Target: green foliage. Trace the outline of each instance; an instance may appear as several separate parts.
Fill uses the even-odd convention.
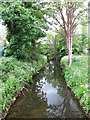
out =
[[[47,32],[46,37],[42,40],[41,38],[40,43],[42,44],[39,44],[39,53],[47,56],[49,58],[47,59],[52,59],[53,58],[56,51],[55,50],[56,44],[55,46],[55,42],[54,38],[55,40],[54,35],[52,32],[48,31]]]
[[[8,105],[10,105],[11,101],[12,101],[16,98],[13,97],[19,92],[23,90],[23,86],[28,84],[34,81],[32,81],[32,76],[45,65],[46,61],[47,61],[46,56],[38,55],[38,60],[36,61],[34,61],[31,63],[26,62],[18,61],[14,58],[10,57],[9,59],[8,57],[6,58],[4,57],[0,59],[0,82],[2,82],[2,98],[0,95],[0,100],[2,103],[2,110],[4,113],[7,109],[8,111]]]
[[[85,35],[84,33],[80,35],[76,35],[73,37],[73,41],[72,52],[74,55],[83,54],[85,54],[85,51],[88,45],[88,39],[87,35]],[[58,42],[57,47],[58,54],[60,58],[67,55],[67,51],[64,38],[58,33],[55,37],[55,40]]]
[[[88,57],[83,55],[81,56],[73,56],[72,60],[73,62],[74,63],[70,66],[69,67],[67,63],[67,59],[68,57],[66,56],[61,59],[61,64],[65,66],[64,73],[65,71],[65,79],[67,83],[67,85],[71,88],[75,95],[80,101],[80,102],[83,107],[83,108],[86,112],[87,114],[90,109],[90,101],[88,95],[89,90],[88,87],[88,81],[89,83],[88,74],[88,64],[87,66],[88,62]]]
[[[34,4],[34,7],[30,6],[32,7],[27,7],[26,5],[21,2],[11,2],[9,3],[7,2],[2,4],[2,18],[7,26],[8,30],[7,41],[8,39],[9,44],[6,48],[6,50],[5,55],[8,56],[13,56],[19,59],[23,59],[27,60],[28,59],[30,60],[33,55],[32,56],[33,52],[34,47],[35,49],[36,42],[40,37],[44,37],[45,35],[45,33],[40,29],[45,28],[44,23],[45,23],[43,15],[43,13],[38,17],[37,13],[38,15],[40,12],[40,10],[36,9]]]
[[[43,44],[39,46],[41,47],[40,48],[41,54],[43,54],[47,56],[49,58],[51,53],[51,49],[49,45],[47,44]]]
[[[55,37],[55,39],[58,43],[57,46],[57,50],[59,58],[60,58],[66,55],[67,54],[66,51],[65,39],[58,33]]]
[[[2,83],[0,79],[0,119],[2,116]]]
[[[14,79],[14,78],[18,80],[19,82],[21,80],[22,74],[23,76],[23,80],[27,80],[25,81],[29,80],[27,81],[31,80],[31,77],[28,78],[27,76],[29,75],[27,75],[29,71],[30,75],[31,76],[32,76],[30,72],[32,71],[30,71],[31,67],[31,64],[29,63],[30,64],[18,61],[17,63],[17,60],[11,57],[9,58],[2,58],[2,61],[0,63],[0,72],[2,69],[2,73],[0,77],[2,81],[3,82],[4,82],[8,79],[12,79],[10,78]],[[26,69],[26,73],[25,71]]]
[[[88,45],[88,39],[87,34],[86,36],[83,32],[83,34],[74,36],[73,40],[73,44],[72,51],[73,49],[73,54],[80,54],[84,53],[85,55],[85,51]]]
[[[86,54],[85,51],[88,45],[88,38],[84,33],[80,35],[75,35],[73,39],[72,53],[75,55],[82,54]],[[57,47],[58,54],[59,58],[63,58],[62,57],[67,55],[67,51],[64,38],[59,34],[58,33],[55,37],[55,40],[58,42]]]

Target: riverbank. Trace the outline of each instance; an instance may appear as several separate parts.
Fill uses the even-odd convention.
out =
[[[74,54],[72,60],[73,62],[71,66],[68,66],[68,59],[67,61],[68,57],[66,56],[64,56],[61,60],[61,64],[64,68],[63,70],[65,75],[65,79],[68,87],[73,91],[76,98],[78,98],[79,101],[81,106],[82,106],[83,110],[85,111],[86,115],[90,117],[89,114],[90,109],[90,105],[89,92],[90,92],[88,88],[89,79],[88,78],[88,56],[83,55],[79,56],[76,56]]]
[[[35,118],[39,119],[48,118],[54,119],[58,118],[58,119],[62,118],[67,119],[76,118],[74,119],[82,118],[86,118],[85,114],[82,110],[79,104],[78,105],[78,101],[74,99],[71,93],[71,92],[66,85],[63,77],[60,71],[61,71],[61,69],[58,63],[54,60],[47,62],[47,63],[44,68],[40,70],[38,74],[34,75],[33,78],[34,83],[33,84],[28,86],[27,89],[28,90],[23,90],[24,96],[23,94],[19,97],[18,98],[12,106],[11,106],[7,115],[5,118],[6,119],[14,118],[15,119],[19,118],[21,119],[26,118],[31,119]]]
[[[40,55],[39,56],[37,61],[33,61],[32,63],[26,62],[18,61],[14,58],[10,57],[2,57],[0,60],[0,74],[1,72],[0,77],[0,82],[2,82],[2,96],[0,96],[0,102],[2,105],[2,114],[4,117],[5,113],[6,115],[10,106],[22,92],[22,91],[25,87],[26,86],[31,83],[33,82],[32,79],[33,75],[38,72],[41,68],[45,66],[45,64],[47,61],[47,60],[46,56]]]

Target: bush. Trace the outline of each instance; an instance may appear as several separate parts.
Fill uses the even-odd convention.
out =
[[[20,61],[18,61],[14,58],[10,57],[11,58],[6,57],[8,58],[2,57],[0,60],[0,82],[2,82],[2,98],[0,95],[0,100],[2,103],[2,110],[3,112],[7,110],[8,106],[9,104],[10,106],[10,102],[14,100],[14,97],[17,93],[18,92],[22,91],[24,85],[28,85],[27,84],[32,82],[32,76],[38,71],[36,70],[40,70],[45,64],[47,60],[45,56],[39,55],[38,61],[33,61],[33,63],[24,62]]]
[[[88,79],[88,57],[83,55],[81,56],[73,56],[73,59],[72,57],[73,64],[70,66],[68,66],[67,61],[68,61],[67,59],[68,57],[66,56],[61,59],[61,65],[64,65],[65,66],[64,71],[65,75],[65,79],[67,83],[67,84],[71,89],[74,93],[76,97],[80,100],[80,104],[84,107],[83,108],[86,112],[87,114],[90,109],[90,101],[88,97],[88,91],[89,93],[88,84],[89,80]]]
[[[34,56],[33,51],[35,51],[36,43],[39,38],[47,36],[46,35],[44,31],[42,31],[42,28],[45,29],[44,23],[45,25],[45,21],[42,11],[40,17],[40,19],[37,14],[41,13],[40,12],[40,10],[34,8],[33,3],[31,7],[26,7],[24,3],[20,1],[16,2],[6,2],[1,4],[1,8],[2,18],[4,22],[4,23],[7,27],[8,30],[7,35],[7,40],[9,44],[6,46],[5,55],[6,57],[11,56],[12,56],[18,59],[19,60],[23,59],[26,60],[31,60],[31,57]],[[34,5],[39,7],[39,5],[36,4]]]

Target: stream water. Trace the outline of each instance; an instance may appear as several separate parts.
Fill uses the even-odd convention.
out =
[[[4,43],[0,43],[0,58],[3,56],[4,52]]]
[[[29,86],[28,91],[23,91],[25,95],[20,96],[15,103],[11,108],[9,111],[9,113],[7,116],[7,118],[85,118],[85,114],[82,110],[78,102],[73,96],[69,89],[67,87],[65,81],[63,77],[62,72],[58,64],[55,62],[49,61],[51,62],[47,64],[47,66],[36,75],[33,78],[34,84]]]

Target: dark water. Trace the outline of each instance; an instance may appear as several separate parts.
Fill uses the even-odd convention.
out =
[[[0,58],[3,56],[4,52],[4,44],[2,44],[4,43],[0,44]]]
[[[85,118],[85,115],[82,110],[77,101],[72,97],[71,93],[67,87],[64,80],[60,70],[59,65],[54,62],[50,62],[45,68],[44,70],[41,70],[39,74],[35,76],[34,76],[33,80],[35,83],[28,88],[28,91],[24,91],[24,94],[26,95],[23,95],[17,99],[17,100],[10,110],[8,115],[7,118]],[[35,82],[36,81],[38,82]]]

